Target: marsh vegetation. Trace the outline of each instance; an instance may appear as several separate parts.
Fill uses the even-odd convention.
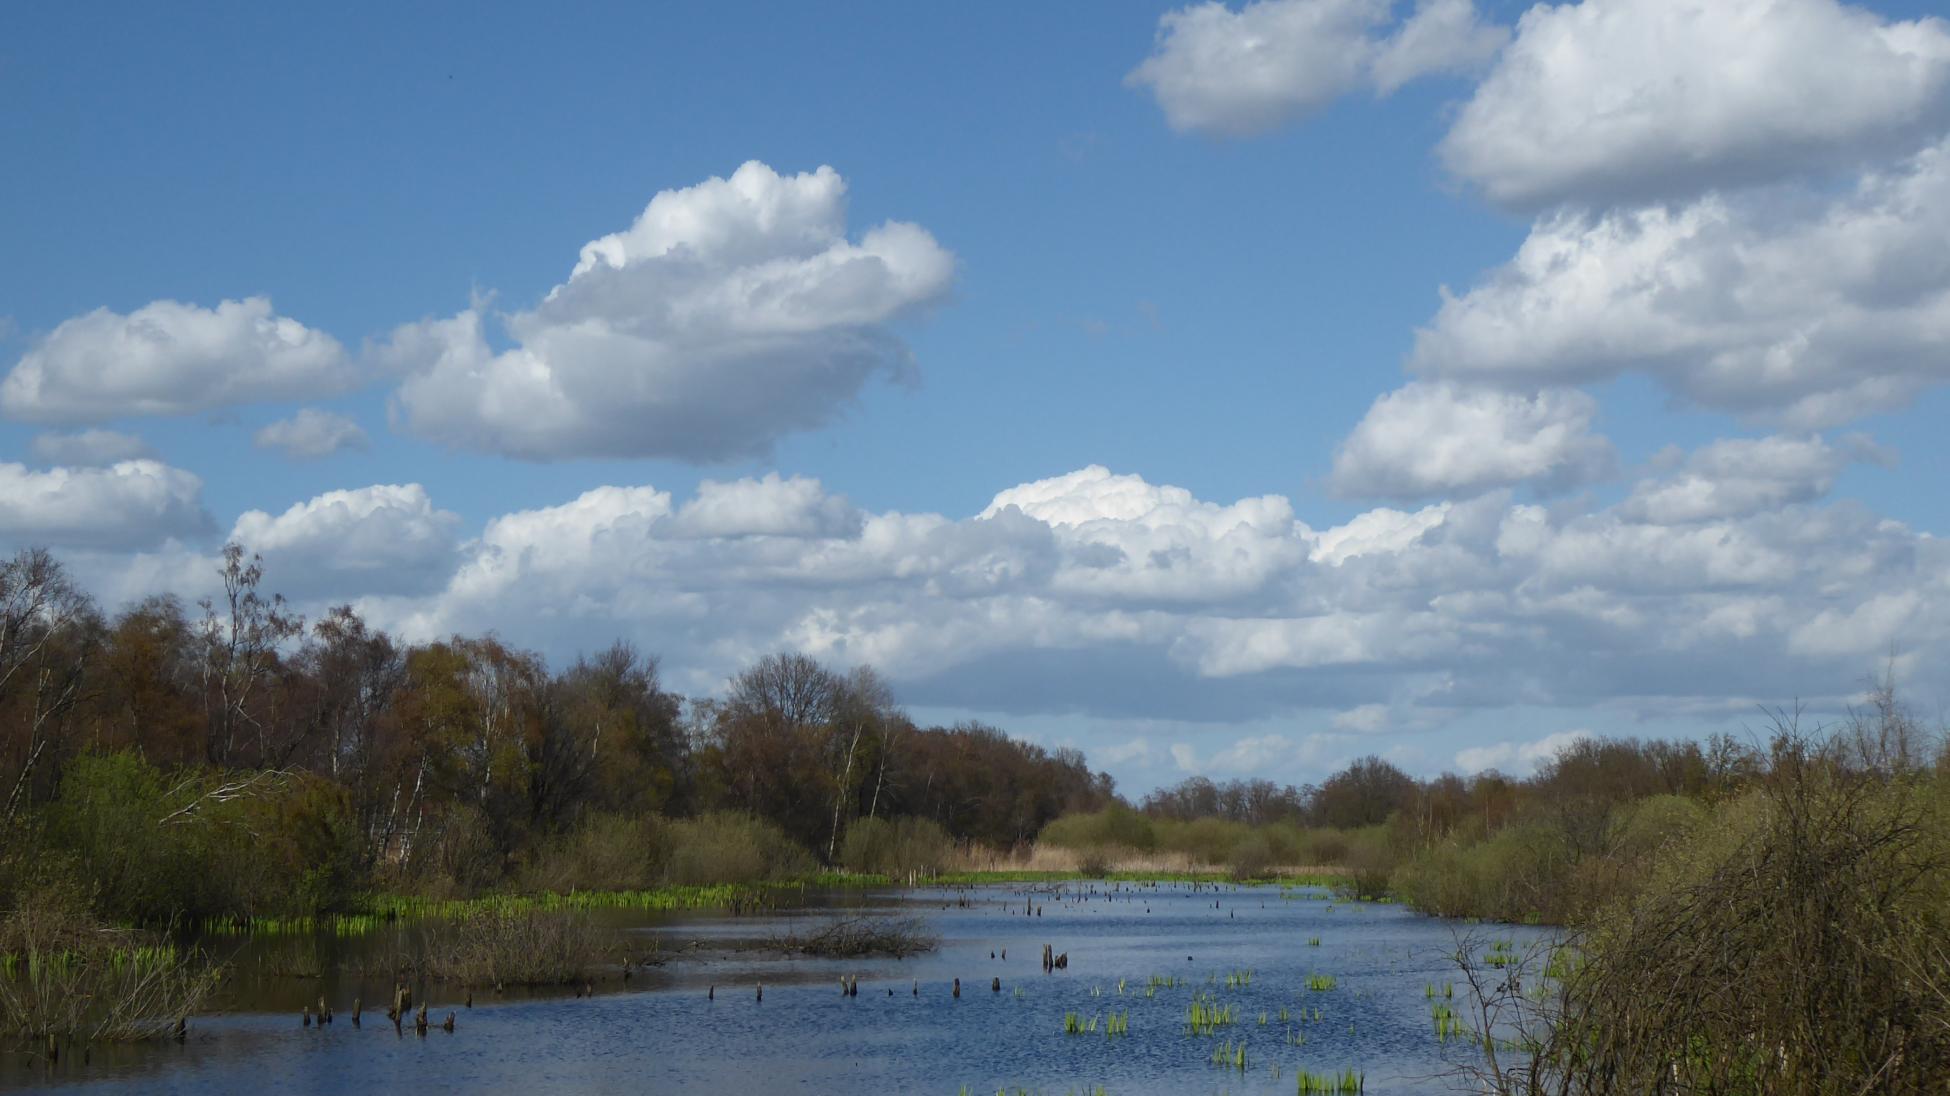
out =
[[[1032,923],[1145,893],[1064,889],[1072,878],[1252,883],[1287,904],[1301,880],[1332,883],[1320,916],[1396,902],[1437,918],[1550,927],[1550,940],[1447,948],[1453,967],[1421,1005],[1439,1043],[1473,1052],[1447,1065],[1500,1092],[1594,1093],[1648,1086],[1703,1092],[1919,1091],[1950,1070],[1950,758],[1883,677],[1840,723],[1815,729],[1787,711],[1762,733],[1689,742],[1580,739],[1523,780],[1493,772],[1417,780],[1379,758],[1360,759],[1313,787],[1195,778],[1130,803],[1073,751],[1044,752],[984,726],[917,727],[869,670],[840,673],[788,652],[758,660],[714,700],[686,701],[662,689],[654,661],[621,644],[557,672],[490,637],[402,646],[343,608],[308,626],[266,592],[259,564],[238,550],[227,553],[223,597],[192,612],[164,597],[104,617],[45,552],[23,552],[0,567],[0,1041],[47,1055],[65,1044],[176,1039],[226,981],[212,940],[295,941],[253,976],[330,979],[346,960],[323,940],[388,936],[384,948],[359,948],[359,973],[459,987],[573,986],[661,959],[602,919],[710,911],[763,920],[825,889],[954,884],[953,910],[987,912],[970,884],[1020,884],[993,913]],[[1325,1037],[1318,1003],[1347,998],[1347,974],[1322,961],[1342,943],[1326,919],[1287,941],[1291,998],[1247,1013],[1225,995],[1255,993],[1253,966],[1233,967],[1180,1003],[1176,1029],[1236,1041],[1207,1051],[1237,1072],[1266,1053],[1227,1031],[1279,1027],[1281,1048],[1318,1047]],[[897,912],[782,924],[763,946],[801,961],[932,960],[935,927]],[[1082,1033],[1142,1037],[1145,1016],[1075,1008]],[[1129,970],[1115,994],[1142,977],[1145,1002],[1177,993],[1176,976]],[[1024,986],[980,975],[996,1001],[1034,1001]],[[1217,917],[1255,916],[1214,891],[1195,891]],[[1285,1084],[1343,1083],[1341,1067]]]

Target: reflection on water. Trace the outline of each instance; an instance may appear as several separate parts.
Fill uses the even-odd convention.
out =
[[[1053,1093],[1108,1091],[1112,1096],[1292,1093],[1297,1071],[1363,1070],[1369,1093],[1448,1091],[1457,1087],[1442,1078],[1471,1048],[1435,1038],[1427,987],[1456,981],[1446,958],[1461,926],[1385,905],[1339,903],[1321,889],[1147,887],[1110,889],[1082,896],[1075,886],[1039,897],[1042,916],[1026,916],[1021,888],[834,894],[821,901],[891,912],[921,912],[942,941],[937,953],[903,961],[786,959],[745,946],[818,912],[763,918],[603,913],[629,935],[636,955],[654,949],[667,960],[626,982],[613,972],[589,998],[478,995],[469,1010],[455,987],[424,987],[436,1025],[427,1035],[397,1034],[383,1014],[392,979],[336,974],[334,966],[359,966],[397,938],[311,938],[248,942],[222,1014],[195,1022],[187,1044],[103,1052],[51,1068],[16,1056],[0,1063],[0,1087],[53,1087],[65,1093],[410,1092],[532,1093],[537,1091],[787,1093],[992,1093],[1003,1087]],[[1233,1021],[1209,1036],[1187,1034],[1187,1013],[1199,993],[1232,1010]],[[339,1014],[331,1027],[301,1027],[299,1010],[323,994]],[[1213,1050],[1225,1041],[1246,1046],[1245,1070],[1213,1065]],[[1044,975],[1040,955],[1044,943],[1069,954],[1069,969]],[[1095,1033],[1066,1035],[1065,1014],[1100,1022]],[[368,1002],[362,1029],[347,1021],[354,995]],[[1103,1017],[1125,1016],[1129,1034],[1107,1037]],[[1522,941],[1538,931],[1497,926],[1489,935]],[[861,978],[858,997],[841,996],[842,974]],[[267,950],[291,952],[267,964],[289,973],[263,974]],[[452,1035],[436,1026],[450,1008],[459,1014]],[[1333,989],[1309,990],[1314,975],[1332,975]]]

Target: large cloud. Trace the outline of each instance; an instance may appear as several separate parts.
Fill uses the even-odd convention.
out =
[[[1410,18],[1394,27],[1391,0],[1259,0],[1236,11],[1214,1],[1167,12],[1160,18],[1154,54],[1130,73],[1127,83],[1150,88],[1174,129],[1232,136],[1255,134],[1319,108],[1343,94],[1369,85],[1384,94],[1424,74],[1472,69],[1488,61],[1507,37],[1506,30],[1481,23],[1470,0],[1424,0]]]
[[[974,517],[858,511],[811,480],[773,478],[712,484],[688,500],[648,486],[597,488],[561,505],[502,515],[459,550],[460,565],[437,591],[364,598],[374,618],[418,638],[490,629],[561,658],[624,635],[660,653],[679,688],[707,693],[756,655],[789,646],[841,664],[872,663],[894,678],[909,703],[1005,712],[1073,712],[1115,719],[1254,720],[1312,708],[1321,730],[1428,729],[1467,711],[1515,706],[1614,707],[1641,714],[1726,708],[1798,695],[1820,703],[1847,696],[1892,641],[1917,660],[1950,657],[1950,554],[1939,541],[1845,503],[1822,505],[1818,496],[1852,447],[1791,438],[1722,442],[1678,459],[1622,504],[1514,504],[1506,492],[1410,511],[1375,509],[1329,529],[1308,526],[1279,495],[1220,502],[1097,467],[1006,489]]]
[[[1448,383],[1417,383],[1380,396],[1336,453],[1329,485],[1339,494],[1360,497],[1418,498],[1437,495],[1467,495],[1526,482],[1544,488],[1567,488],[1604,477],[1615,463],[1612,445],[1589,431],[1598,406],[1590,396],[1572,389],[1548,389],[1533,396],[1490,389],[1471,389]]]
[[[103,308],[65,321],[33,344],[0,385],[0,409],[15,418],[46,422],[95,422],[123,416],[187,414],[233,404],[301,398],[344,389],[353,381],[353,371],[341,346],[331,337],[273,312],[268,298],[221,301],[214,310],[169,300],[157,301],[124,315]]]
[[[150,459],[120,461],[105,468],[57,467],[39,472],[16,463],[0,463],[0,539],[10,544],[113,549],[145,548],[173,538],[199,537],[212,531],[212,522],[200,503],[201,482],[195,475]]]
[[[366,595],[424,591],[440,586],[459,564],[455,538],[459,516],[435,508],[421,484],[405,484],[330,491],[294,505],[277,515],[254,509],[238,517],[229,539],[265,557],[266,568],[282,592],[301,597]]]
[[[911,355],[887,324],[943,296],[953,280],[955,261],[922,227],[886,222],[850,240],[846,234],[844,182],[831,167],[787,177],[754,160],[726,178],[657,194],[630,228],[585,244],[571,276],[534,308],[504,318],[512,349],[491,348],[479,309],[401,327],[379,350],[379,358],[405,373],[394,400],[398,423],[409,432],[447,445],[532,459],[661,456],[708,462],[762,453],[780,436],[831,421],[873,375],[905,372]]]
[[[1909,149],[1950,122],[1950,25],[1934,17],[1898,23],[1834,0],[1587,0],[1574,4],[1537,4],[1520,19],[1516,36],[1462,111],[1440,149],[1446,165],[1500,203],[1519,207],[1666,200],[1812,170],[1824,171]]]
[[[1868,412],[1895,407],[1950,377],[1950,144],[1940,142],[1834,198],[1770,193],[1707,198],[1690,205],[1549,218],[1536,225],[1514,259],[1462,296],[1447,296],[1435,319],[1418,336],[1409,365],[1420,374],[1528,385],[1583,383],[1633,371],[1647,373],[1698,404],[1806,429],[1838,424]]]

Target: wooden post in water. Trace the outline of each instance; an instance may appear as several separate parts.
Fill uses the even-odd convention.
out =
[[[357,1028],[361,1025],[362,1000],[355,996],[351,1016],[353,1025]]]

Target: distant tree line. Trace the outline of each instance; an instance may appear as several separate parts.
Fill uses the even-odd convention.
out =
[[[839,861],[848,831],[860,820],[926,819],[950,839],[1005,847],[1028,841],[1060,813],[1098,808],[1113,797],[1113,783],[1074,750],[1048,751],[981,724],[917,727],[869,667],[842,673],[796,653],[768,655],[736,675],[720,699],[687,701],[662,686],[656,658],[620,641],[553,671],[540,656],[488,635],[407,644],[371,626],[347,605],[307,622],[268,588],[260,560],[231,544],[221,558],[222,593],[192,607],[167,594],[147,598],[107,616],[45,550],[26,550],[0,564],[0,834],[37,826],[42,840],[78,842],[102,828],[92,822],[56,825],[91,798],[77,780],[111,778],[93,759],[119,757],[125,778],[162,787],[151,809],[184,822],[230,812],[237,826],[305,836],[293,850],[293,873],[327,860],[344,879],[398,882],[445,875],[449,885],[486,886],[554,839],[596,818],[650,816],[677,819],[730,811],[765,821],[826,864]],[[275,816],[237,821],[247,809]]]

